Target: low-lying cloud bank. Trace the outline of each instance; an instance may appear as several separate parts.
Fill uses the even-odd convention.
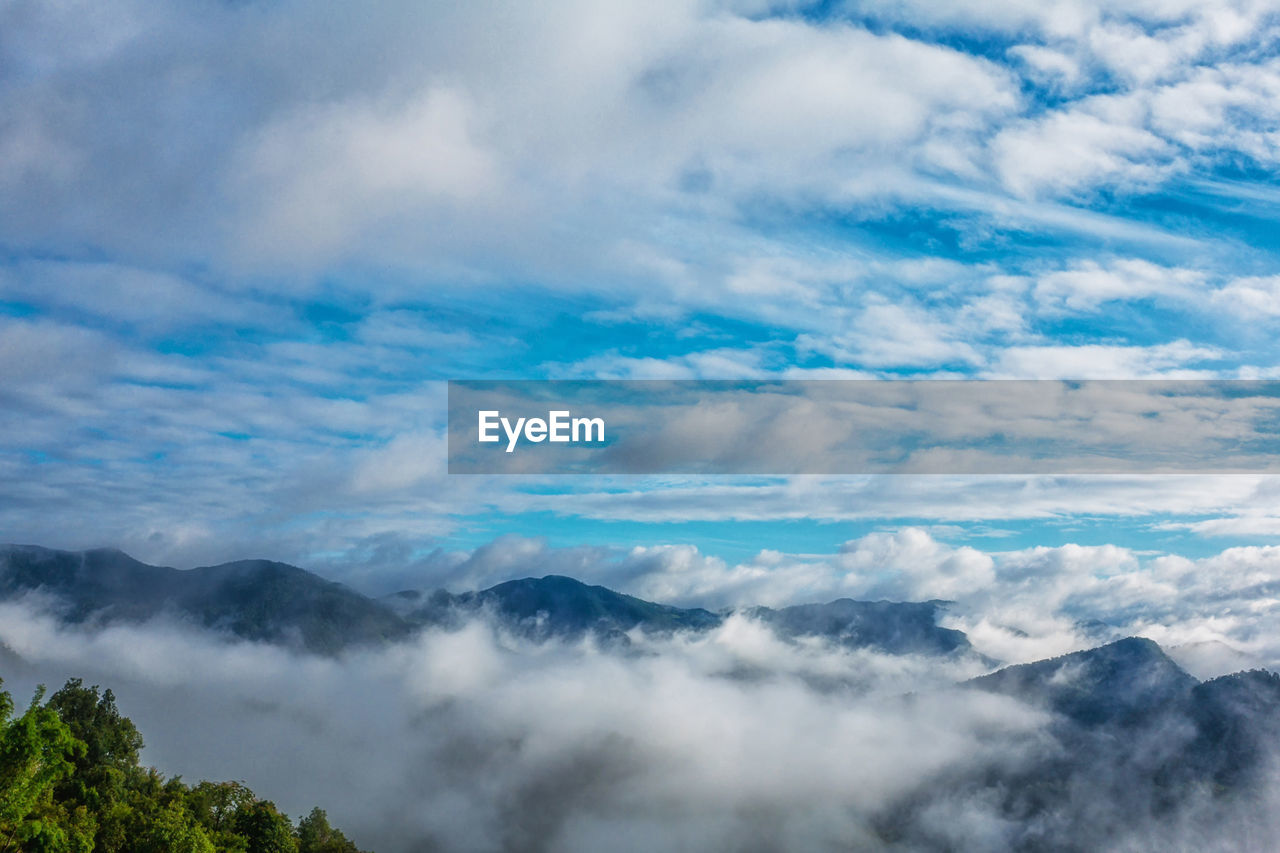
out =
[[[455,630],[426,630],[409,641],[334,658],[295,654],[278,647],[237,642],[165,623],[73,629],[56,622],[30,600],[0,604],[0,666],[11,690],[77,676],[112,687],[148,739],[143,761],[188,778],[237,778],[296,815],[321,802],[361,845],[384,853],[417,850],[744,850],[869,848],[995,850],[1057,843],[1082,849],[1252,849],[1280,838],[1266,808],[1278,798],[1268,775],[1228,802],[1142,776],[1141,768],[1187,741],[1187,723],[1176,718],[1144,730],[1148,739],[1114,760],[1070,740],[1051,715],[1011,698],[953,685],[984,670],[975,658],[890,656],[779,639],[759,623],[737,616],[707,634],[643,637],[624,650],[599,649],[589,641],[530,643],[476,619]],[[1031,812],[1024,793],[1046,783],[1045,767],[1056,768],[1049,808]],[[1076,750],[1088,756],[1086,764],[1063,764]],[[1175,806],[1157,815],[1149,810],[1163,798]]]

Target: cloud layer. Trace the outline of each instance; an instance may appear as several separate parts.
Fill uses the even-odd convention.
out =
[[[1236,849],[1275,837],[1273,787],[1264,780],[1244,801],[1216,801],[1192,791],[1170,814],[1117,813],[1112,787],[1135,805],[1157,801],[1150,780],[1095,755],[1043,821],[1026,822],[1008,811],[999,783],[1069,755],[1064,733],[1045,712],[1002,696],[952,686],[984,670],[976,659],[899,657],[779,640],[765,626],[739,616],[706,635],[656,638],[637,635],[629,653],[605,652],[586,642],[531,644],[475,620],[450,631],[429,631],[398,645],[331,658],[297,655],[275,647],[234,642],[163,623],[95,629],[60,626],[30,601],[0,604],[0,640],[7,688],[20,691],[75,675],[109,686],[148,739],[142,760],[187,778],[236,778],[296,816],[319,802],[361,845],[381,851],[438,850],[757,849],[843,849],[860,844],[904,850],[939,844],[960,849],[1014,848],[1047,837],[1088,846],[1094,827],[1081,817],[1093,814],[1118,849]],[[1173,720],[1152,732],[1156,742],[1125,754],[1141,762],[1177,746],[1187,734]],[[938,551],[919,536],[900,542],[863,542],[858,548],[926,558]]]

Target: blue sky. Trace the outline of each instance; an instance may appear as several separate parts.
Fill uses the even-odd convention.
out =
[[[255,555],[292,561],[378,592],[390,586],[468,585],[545,563],[641,591],[719,600],[873,591],[839,555],[921,533],[942,550],[972,548],[1018,566],[1035,547],[1125,548],[1142,571],[1164,554],[1202,561],[1234,548],[1256,564],[1280,568],[1280,492],[1271,477],[682,479],[678,478],[449,478],[444,472],[444,380],[455,378],[1020,377],[1025,378],[1276,377],[1280,318],[1280,55],[1280,3],[1259,0],[756,2],[373,4],[16,2],[0,10],[0,540],[72,547],[115,545],[150,561],[185,566]],[[889,590],[924,597],[955,586],[940,575]],[[481,547],[525,555],[468,574]],[[654,549],[659,568],[626,568],[633,549]]]

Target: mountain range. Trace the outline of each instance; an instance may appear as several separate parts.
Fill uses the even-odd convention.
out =
[[[249,560],[184,570],[148,565],[112,548],[73,552],[26,545],[0,546],[0,599],[36,594],[48,597],[56,613],[70,623],[137,622],[164,615],[249,640],[279,643],[324,654],[401,638],[426,625],[453,625],[479,613],[490,616],[509,630],[535,640],[592,637],[607,643],[624,644],[633,629],[662,635],[680,630],[703,631],[717,627],[733,612],[679,607],[655,603],[563,576],[515,579],[483,590],[455,594],[444,591],[403,591],[377,600],[295,566],[264,560]],[[783,638],[821,637],[849,648],[871,648],[890,653],[956,654],[971,651],[965,634],[936,624],[945,602],[870,602],[842,600],[782,608],[752,607],[743,612],[769,625]]]
[[[403,591],[377,600],[292,565],[265,560],[246,560],[185,570],[149,565],[111,548],[72,552],[27,545],[0,545],[0,600],[39,595],[60,619],[73,624],[130,623],[164,616],[247,640],[273,643],[320,654],[395,641],[427,626],[454,627],[482,615],[509,631],[536,641],[591,638],[606,644],[627,644],[630,631],[660,634],[713,630],[734,612],[663,605],[563,576],[515,579],[473,592]],[[1171,713],[1217,717],[1231,708],[1267,708],[1280,694],[1280,675],[1245,673],[1202,682],[1188,673],[1151,640],[1131,637],[1056,658],[1006,667],[965,683],[964,687],[1012,696],[1042,707],[1082,730],[1140,727]],[[867,648],[890,654],[976,655],[964,633],[937,624],[946,602],[837,601],[777,608],[747,607],[740,612],[767,625],[782,639],[819,638],[850,649]],[[1210,728],[1220,740],[1235,738],[1232,727]]]
[[[963,777],[943,776],[888,809],[875,829],[881,838],[908,849],[935,849],[939,842],[927,832],[936,809],[957,791],[980,791],[996,804],[1010,832],[1001,849],[1040,850],[1107,850],[1117,835],[1138,825],[1164,826],[1192,801],[1205,801],[1211,809],[1239,809],[1242,817],[1266,806],[1259,795],[1280,735],[1280,675],[1256,669],[1202,681],[1188,673],[1152,640],[1130,637],[1055,658],[1005,667],[962,683],[957,688],[1011,697],[1046,713],[1045,737],[1030,761],[982,768]],[[532,640],[593,638],[604,645],[629,643],[632,632],[708,631],[733,613],[659,604],[562,576],[517,579],[473,592],[405,591],[377,600],[296,567],[261,559],[183,570],[147,565],[117,550],[65,551],[13,545],[0,547],[0,600],[37,596],[67,623],[107,624],[169,617],[245,639],[276,643],[321,654],[394,641],[427,626],[451,627],[479,615]],[[891,654],[976,655],[964,633],[937,624],[946,602],[871,602],[842,599],[821,604],[747,608],[740,612],[770,626],[784,640],[817,637],[849,649],[868,648]]]

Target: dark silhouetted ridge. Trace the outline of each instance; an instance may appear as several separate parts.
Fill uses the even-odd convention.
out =
[[[1133,720],[1149,714],[1185,697],[1197,682],[1162,651],[1155,642],[1143,638],[1131,637],[1092,649],[1037,662],[1012,666],[966,683],[980,689],[1012,696],[1042,706],[1086,725],[1096,725],[1104,722]]]
[[[945,602],[935,601],[912,603],[841,599],[823,604],[807,604],[775,609],[764,607],[750,608],[746,613],[770,625],[781,635],[787,637],[818,636],[851,648],[874,648],[894,654],[947,654],[971,649],[970,643],[963,632],[938,626],[937,617]]]
[[[577,637],[589,632],[610,636],[640,627],[652,632],[668,632],[687,629],[703,630],[720,625],[721,617],[704,609],[687,609],[650,602],[599,586],[593,586],[565,576],[550,575],[540,578],[527,578],[509,581],[481,591],[453,595],[439,592],[431,596],[426,606],[416,611],[414,617],[427,622],[447,621],[450,613],[488,611],[513,627],[538,638],[557,636]]]
[[[595,637],[623,644],[634,629],[656,634],[710,630],[722,624],[726,614],[660,604],[560,575],[512,580],[483,590],[453,594],[442,590],[430,593],[406,589],[377,601],[295,566],[264,560],[248,560],[184,570],[148,565],[112,549],[71,552],[28,546],[0,546],[0,598],[39,592],[57,601],[59,615],[71,622],[141,621],[162,615],[179,618],[245,639],[286,644],[328,654],[352,646],[396,639],[421,626],[453,626],[478,614],[491,618],[508,629],[534,639]],[[782,608],[754,607],[743,612],[771,626],[784,639],[818,637],[849,648],[871,648],[894,654],[947,654],[971,649],[964,633],[936,625],[943,602],[904,603],[844,600]]]
[[[333,653],[349,646],[378,642],[406,635],[410,627],[390,610],[358,593],[299,568],[266,560],[251,560],[185,570],[147,565],[111,548],[72,552],[29,546],[0,546],[0,592],[5,598],[36,591],[57,600],[60,614],[66,621],[140,621],[165,614],[247,639],[291,645],[322,653]]]

